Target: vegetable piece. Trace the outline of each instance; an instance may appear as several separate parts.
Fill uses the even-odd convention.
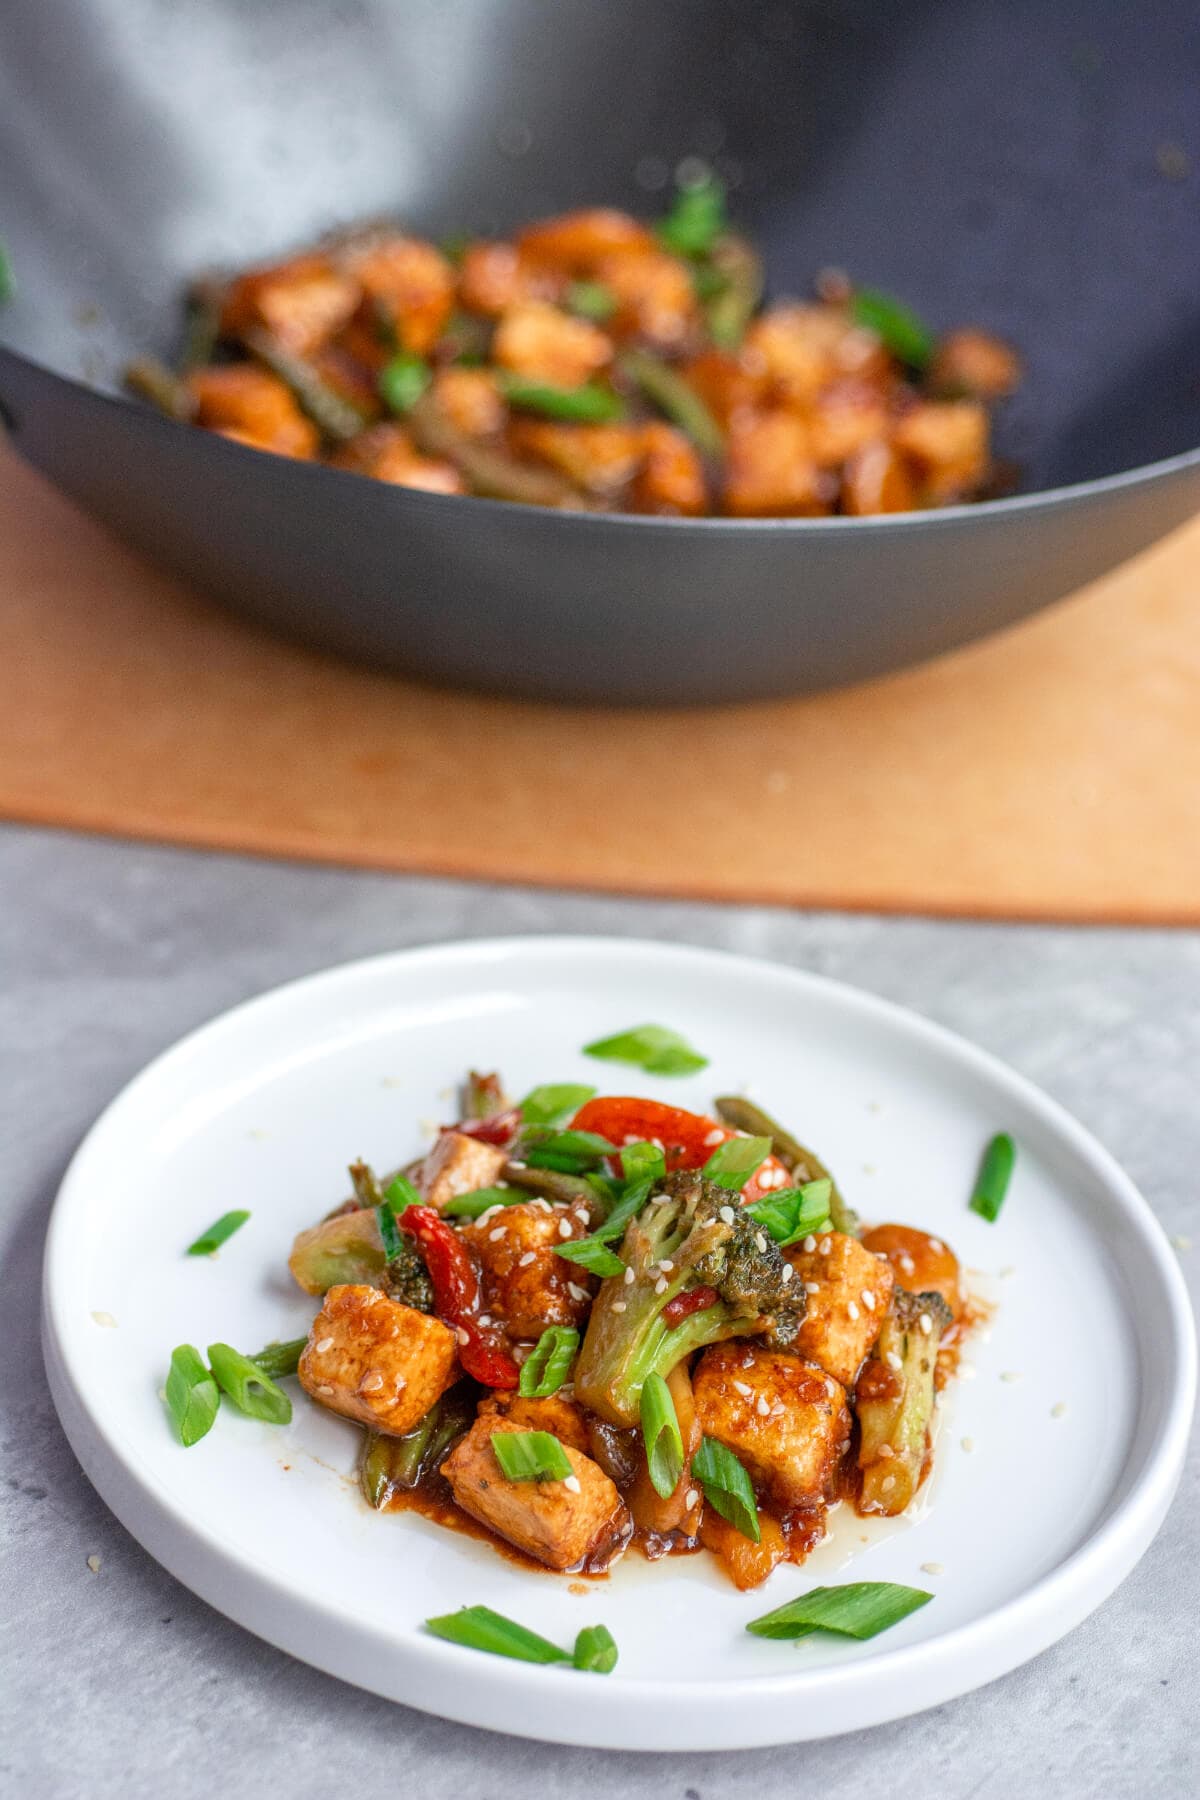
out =
[[[763,275],[761,260],[747,239],[728,233],[717,241],[712,250],[711,271],[718,281],[715,290],[704,296],[706,320],[710,338],[720,349],[734,349],[739,345],[762,297]]]
[[[617,307],[617,301],[610,288],[600,281],[579,280],[569,284],[566,293],[566,303],[569,309],[577,315],[593,322],[603,324],[612,317]]]
[[[166,416],[181,422],[189,422],[195,418],[197,408],[195,399],[185,383],[160,361],[150,356],[143,356],[133,360],[125,369],[124,380],[126,387]]]
[[[684,1452],[679,1424],[670,1391],[662,1375],[652,1371],[645,1379],[640,1395],[640,1420],[650,1480],[659,1497],[667,1498],[676,1490],[684,1463]]]
[[[218,1249],[247,1222],[251,1215],[247,1210],[234,1210],[223,1215],[189,1245],[186,1254],[195,1256],[215,1254]]]
[[[546,1398],[554,1394],[568,1378],[577,1355],[580,1342],[580,1333],[571,1327],[553,1326],[544,1331],[520,1371],[519,1392],[524,1397]]]
[[[394,1214],[400,1216],[410,1205],[419,1205],[423,1203],[423,1196],[410,1180],[404,1174],[397,1174],[388,1181],[384,1190],[385,1199]]]
[[[811,1234],[815,1234],[829,1227],[829,1203],[832,1184],[827,1176],[799,1187],[774,1191],[745,1209],[775,1240],[783,1249]]]
[[[365,1498],[376,1510],[385,1507],[395,1489],[409,1491],[417,1486],[427,1470],[436,1467],[449,1445],[471,1427],[475,1414],[474,1391],[469,1383],[460,1383],[445,1392],[410,1431],[398,1437],[367,1430],[360,1467],[360,1480]]]
[[[861,1475],[859,1510],[893,1517],[905,1511],[920,1485],[935,1400],[935,1371],[939,1341],[952,1322],[950,1310],[939,1293],[913,1294],[897,1288],[874,1351],[859,1377],[854,1404],[861,1432],[858,1462]]]
[[[539,1086],[532,1090],[520,1104],[520,1113],[526,1126],[558,1127],[564,1124],[597,1091],[593,1086],[563,1083]]]
[[[757,1543],[761,1540],[761,1528],[752,1484],[745,1469],[734,1453],[716,1439],[704,1437],[691,1465],[693,1477],[701,1483],[708,1502],[744,1536]]]
[[[500,377],[500,389],[506,399],[515,408],[559,420],[583,423],[603,423],[623,418],[626,407],[619,397],[609,389],[594,383],[585,383],[575,388],[565,388],[512,375]]]
[[[366,422],[364,415],[330,387],[306,358],[287,348],[264,327],[249,325],[242,334],[242,340],[252,355],[288,386],[302,410],[326,437],[338,442],[348,441],[362,431]]]
[[[486,1074],[471,1070],[465,1084],[463,1100],[465,1119],[481,1122],[510,1109],[499,1074],[493,1072]]]
[[[574,1118],[574,1128],[592,1130],[630,1148],[636,1143],[650,1143],[653,1149],[661,1145],[667,1170],[702,1169],[713,1153],[715,1147],[735,1137],[733,1129],[708,1116],[637,1096],[601,1096],[587,1103]],[[788,1175],[783,1163],[772,1156],[767,1158],[742,1189],[743,1202],[755,1201],[786,1185]]]
[[[772,1141],[770,1137],[733,1136],[717,1147],[704,1165],[703,1174],[722,1187],[739,1193],[771,1153]]]
[[[382,1185],[370,1165],[360,1159],[349,1165],[348,1171],[355,1196],[363,1208],[376,1207],[383,1203],[385,1198]]]
[[[596,1133],[576,1130],[567,1130],[556,1132],[528,1132],[522,1145],[522,1158],[529,1167],[550,1169],[565,1173],[582,1174],[598,1167],[604,1157],[617,1154],[617,1146]]]
[[[223,1391],[243,1413],[268,1423],[288,1424],[293,1416],[291,1399],[256,1363],[227,1344],[219,1342],[208,1346],[208,1355],[212,1373]]]
[[[224,302],[224,287],[220,282],[205,278],[193,282],[188,292],[186,325],[179,364],[185,373],[209,365],[220,337],[222,307]]]
[[[584,1046],[584,1053],[595,1058],[629,1064],[651,1074],[682,1075],[707,1067],[708,1059],[691,1048],[679,1033],[658,1025],[648,1024],[620,1032]]]
[[[564,1244],[556,1249],[556,1254],[602,1278],[609,1278],[623,1274],[625,1265],[619,1257],[593,1236]]]
[[[506,1479],[517,1482],[550,1480],[561,1481],[572,1477],[572,1466],[561,1443],[550,1433],[542,1431],[505,1431],[492,1432],[491,1443],[496,1459]]]
[[[861,1242],[878,1260],[886,1262],[893,1272],[896,1283],[912,1292],[939,1291],[946,1302],[955,1320],[960,1320],[966,1307],[958,1259],[944,1241],[916,1228],[892,1223],[886,1223],[872,1227],[863,1233]]]
[[[715,1289],[704,1284],[678,1294],[663,1308],[663,1323],[672,1328],[694,1313],[705,1310],[717,1303],[720,1297]]]
[[[815,1154],[782,1127],[760,1107],[742,1095],[720,1096],[715,1103],[718,1116],[730,1126],[755,1134],[769,1135],[772,1139],[774,1155],[788,1167],[791,1174],[804,1183],[825,1179],[830,1180],[829,1213],[836,1229],[848,1235],[858,1235],[858,1219],[845,1201],[828,1169]]]
[[[781,1640],[795,1640],[819,1630],[866,1640],[880,1634],[929,1602],[933,1597],[929,1592],[889,1582],[866,1582],[816,1588],[746,1625],[746,1630],[756,1636]]]
[[[798,1547],[792,1534],[785,1535],[779,1520],[766,1512],[759,1517],[760,1536],[757,1542],[745,1536],[709,1504],[703,1509],[699,1533],[701,1545],[718,1558],[739,1592],[760,1586],[782,1562],[799,1559],[794,1554]]]
[[[706,404],[683,376],[653,353],[642,349],[630,349],[619,360],[619,368],[671,422],[678,426],[704,456],[718,459],[724,452],[724,439],[720,428]],[[706,1065],[704,1061],[680,1067],[650,1072],[685,1073]]]
[[[409,352],[400,351],[390,359],[380,373],[378,383],[380,395],[391,412],[399,416],[407,415],[428,386],[432,378],[432,371],[425,359]]]
[[[165,1388],[166,1402],[180,1440],[185,1447],[190,1447],[206,1435],[215,1420],[221,1400],[217,1383],[193,1346],[184,1343],[173,1351]]]
[[[560,1171],[530,1168],[521,1161],[510,1161],[505,1164],[502,1172],[504,1180],[531,1193],[561,1204],[569,1204],[581,1200],[591,1206],[595,1204],[597,1193],[593,1184],[601,1180],[597,1175],[580,1176]]]
[[[331,1287],[314,1321],[297,1370],[302,1387],[316,1402],[342,1415],[397,1437],[411,1431],[444,1392],[459,1379],[456,1335],[446,1324],[386,1296],[373,1287],[347,1284]]]
[[[527,1196],[519,1189],[489,1187],[451,1198],[441,1209],[441,1215],[445,1218],[461,1218],[475,1221],[492,1209],[522,1203]]]
[[[584,1627],[577,1635],[572,1661],[575,1668],[582,1671],[607,1674],[616,1666],[618,1659],[617,1645],[611,1634],[604,1625]]]
[[[675,254],[686,257],[701,257],[710,253],[726,225],[724,186],[714,177],[708,174],[700,182],[680,189],[670,213],[657,226],[658,235],[663,244]]]
[[[307,1342],[306,1336],[294,1340],[272,1343],[249,1358],[265,1375],[275,1380],[296,1374],[300,1356]]]
[[[403,1243],[396,1221],[396,1216],[388,1202],[384,1201],[376,1209],[377,1220],[386,1263],[390,1264],[403,1254]]]
[[[569,1654],[528,1629],[485,1606],[470,1606],[452,1614],[427,1619],[424,1626],[434,1635],[465,1647],[537,1664],[569,1663],[572,1659]]]
[[[488,1387],[505,1389],[518,1387],[519,1368],[502,1345],[499,1332],[479,1324],[479,1281],[465,1245],[454,1231],[431,1206],[410,1206],[401,1216],[401,1228],[415,1237],[422,1250],[433,1285],[439,1316],[456,1329],[459,1339],[459,1359],[465,1371]]]
[[[912,368],[923,369],[932,357],[935,346],[934,335],[914,312],[894,297],[874,289],[858,289],[851,300],[851,312],[856,323],[872,331],[897,358]]]
[[[989,1222],[995,1222],[1004,1203],[1015,1163],[1015,1144],[1010,1134],[1002,1132],[992,1138],[986,1149],[970,1204],[971,1209]]]
[[[424,454],[447,459],[457,467],[475,495],[526,504],[583,509],[586,501],[573,485],[550,469],[527,466],[506,452],[491,445],[477,443],[458,430],[428,392],[414,406],[407,420],[413,439]]]
[[[305,1292],[316,1295],[322,1294],[335,1284],[377,1282],[386,1266],[377,1215],[372,1207],[350,1212],[341,1212],[298,1234],[289,1258],[289,1267],[294,1278]]]
[[[792,1294],[784,1275],[784,1262],[774,1241],[730,1203],[729,1193],[692,1171],[668,1176],[659,1195],[627,1225],[621,1255],[632,1275],[605,1282],[595,1300],[574,1378],[579,1401],[609,1423],[628,1426],[639,1422],[641,1389],[650,1373],[665,1375],[694,1350],[728,1337],[769,1333],[778,1344],[794,1341],[804,1294]],[[677,1296],[699,1286],[715,1288],[718,1300],[671,1326],[663,1313]]]

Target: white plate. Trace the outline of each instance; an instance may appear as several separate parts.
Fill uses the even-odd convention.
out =
[[[51,1387],[67,1434],[88,1475],[124,1524],[177,1577],[240,1624],[317,1666],[387,1696],[474,1725],[563,1742],[634,1749],[733,1748],[828,1736],[929,1707],[1011,1670],[1071,1629],[1107,1596],[1143,1553],[1164,1515],[1180,1471],[1196,1382],[1192,1321],[1175,1260],[1147,1206],[1109,1156],[1059,1108],[1001,1064],[920,1018],[821,979],[715,953],[619,940],[531,939],[457,945],[360,962],[289,986],[227,1014],[160,1057],[110,1106],[75,1157],[54,1208],[45,1263],[44,1338]],[[469,1065],[500,1068],[515,1091],[549,1080],[590,1080],[608,1091],[651,1092],[697,1108],[742,1085],[819,1149],[867,1219],[909,1221],[944,1234],[997,1305],[990,1331],[970,1348],[975,1377],[955,1385],[944,1407],[934,1479],[917,1520],[870,1530],[840,1508],[831,1537],[803,1569],[783,1568],[758,1593],[739,1595],[706,1555],[649,1566],[635,1555],[580,1597],[565,1578],[519,1570],[482,1545],[412,1516],[371,1514],[353,1485],[358,1430],[300,1401],[291,1427],[272,1430],[224,1409],[210,1436],[186,1452],[173,1440],[158,1396],[171,1346],[225,1339],[248,1349],[305,1331],[313,1306],[291,1286],[284,1260],[293,1235],[345,1192],[345,1163],[356,1154],[389,1166],[419,1148],[421,1124],[451,1115],[447,1090]],[[743,1624],[791,1596],[829,1579],[883,1579],[930,1587],[935,1601],[873,1643],[757,1641]],[[436,1641],[419,1630],[423,1617],[481,1601],[566,1644],[584,1622],[606,1622],[621,1647],[619,1670],[607,1679],[506,1661]],[[711,1068],[687,1080],[659,1081],[581,1056],[584,1041],[648,1019],[674,1026],[711,1057]],[[1000,1127],[1018,1138],[1018,1168],[1001,1222],[989,1227],[965,1206],[983,1142]],[[214,1261],[184,1257],[183,1246],[225,1209],[246,1206],[254,1216]]]

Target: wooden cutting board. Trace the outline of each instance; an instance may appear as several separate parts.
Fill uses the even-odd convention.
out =
[[[6,453],[0,454],[0,815],[133,837],[340,863],[542,884],[802,906],[1073,921],[1200,923],[1200,519],[1109,579],[1017,630],[922,669],[829,696],[671,714],[557,708],[445,692],[352,668],[273,639],[147,566]]]

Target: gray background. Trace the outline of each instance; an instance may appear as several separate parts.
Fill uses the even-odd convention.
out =
[[[1197,1510],[1200,1480],[1195,1447],[1181,1494],[1153,1548],[1113,1599],[1069,1638],[1011,1677],[919,1718],[822,1744],[732,1755],[654,1757],[546,1747],[445,1724],[351,1689],[262,1644],[191,1596],[142,1552],[90,1490],[57,1427],[37,1348],[38,1284],[45,1215],[69,1155],[95,1114],[148,1058],[213,1013],[278,982],[347,957],[453,937],[548,930],[626,933],[737,949],[861,984],[968,1034],[1049,1089],[1116,1151],[1174,1236],[1197,1235],[1196,1172],[1200,1164],[1200,936],[1182,933],[1012,928],[597,899],[285,866],[11,829],[0,833],[0,1216],[6,1381],[2,1398],[0,1792],[38,1800],[210,1796],[419,1794],[423,1800],[760,1800],[761,1795],[857,1795],[888,1783],[954,1800],[1055,1789],[1057,1800],[1190,1795],[1200,1790]],[[1179,1250],[1194,1293],[1200,1252]]]

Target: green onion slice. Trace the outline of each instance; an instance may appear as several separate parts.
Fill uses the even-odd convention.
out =
[[[643,1385],[640,1403],[640,1420],[651,1484],[660,1497],[667,1498],[676,1490],[684,1465],[683,1442],[674,1403],[665,1379],[653,1371]]]
[[[931,359],[935,344],[934,335],[917,315],[897,299],[877,290],[859,289],[854,296],[850,308],[856,323],[874,332],[886,347],[903,362],[916,369],[924,368]]]
[[[519,1105],[525,1125],[554,1128],[564,1124],[588,1100],[594,1096],[596,1090],[592,1085],[562,1083],[542,1085],[533,1089]]]
[[[529,1199],[529,1194],[523,1190],[511,1188],[486,1187],[453,1197],[440,1208],[443,1217],[475,1220],[495,1207],[519,1204]]]
[[[514,1482],[547,1480],[564,1481],[573,1475],[572,1465],[560,1440],[550,1433],[542,1431],[520,1432],[499,1431],[491,1433],[491,1445],[497,1461],[505,1477]]]
[[[599,1134],[568,1129],[563,1131],[537,1132],[526,1138],[522,1146],[522,1158],[529,1167],[550,1169],[568,1173],[584,1173],[597,1167],[605,1157],[617,1154],[617,1147]]]
[[[725,448],[722,430],[698,392],[678,370],[649,351],[633,348],[622,354],[619,364],[621,370],[663,414],[687,436],[702,455],[711,458],[721,457]],[[677,1069],[657,1070],[652,1072],[685,1073],[702,1063]]]
[[[645,1183],[653,1184],[663,1179],[666,1173],[666,1163],[664,1151],[658,1146],[647,1142],[637,1142],[625,1147],[620,1154],[622,1170],[627,1183]]]
[[[617,300],[611,289],[602,282],[578,280],[571,283],[567,288],[566,301],[568,309],[580,317],[602,324],[612,317],[617,308]]]
[[[741,1462],[725,1445],[714,1439],[705,1437],[691,1464],[691,1475],[701,1483],[708,1503],[743,1535],[755,1543],[760,1542],[761,1532],[756,1502],[750,1478]]]
[[[374,1208],[386,1263],[391,1264],[401,1255],[404,1247],[396,1221],[396,1216],[390,1204],[385,1202]]]
[[[431,369],[424,359],[413,354],[401,351],[391,358],[379,375],[378,384],[380,395],[391,412],[401,416],[408,413],[426,390],[432,377]]]
[[[658,225],[658,235],[662,243],[675,254],[686,257],[702,257],[710,252],[716,240],[726,228],[725,195],[723,185],[710,174],[698,184],[684,188],[679,193],[670,212]]]
[[[618,1659],[618,1650],[614,1638],[604,1625],[584,1627],[577,1635],[572,1662],[577,1670],[606,1674],[615,1667]]]
[[[185,1447],[190,1447],[206,1435],[215,1420],[221,1400],[217,1383],[193,1346],[184,1343],[173,1351],[165,1388],[166,1402],[180,1440]]]
[[[436,1636],[466,1647],[537,1664],[570,1663],[571,1656],[544,1638],[487,1607],[478,1605],[463,1608],[456,1613],[427,1619],[424,1626]]]
[[[223,1215],[189,1245],[186,1254],[195,1256],[211,1255],[247,1222],[251,1215],[247,1210],[234,1210]]]
[[[411,1205],[424,1205],[424,1198],[414,1184],[400,1173],[390,1181],[384,1191],[387,1200],[394,1214],[400,1215]]]
[[[746,1630],[754,1635],[776,1639],[798,1639],[816,1631],[826,1631],[866,1640],[893,1626],[930,1601],[933,1596],[926,1591],[888,1582],[861,1582],[815,1589],[748,1624]]]
[[[604,1279],[624,1274],[625,1263],[601,1241],[597,1235],[571,1242],[562,1243],[555,1246],[555,1253],[560,1257],[575,1264]]]
[[[679,1033],[659,1025],[649,1024],[623,1031],[585,1046],[584,1053],[598,1059],[619,1062],[638,1067],[651,1074],[684,1075],[708,1066],[708,1060],[691,1048]]]
[[[829,1228],[831,1179],[823,1178],[795,1188],[776,1190],[744,1210],[762,1226],[782,1249],[811,1234],[817,1234]]]
[[[563,421],[599,423],[621,419],[625,412],[624,401],[610,389],[594,383],[585,383],[575,388],[563,388],[514,376],[501,376],[500,381],[501,391],[512,406]]]
[[[969,1207],[989,1222],[995,1222],[1004,1203],[1014,1167],[1016,1151],[1013,1137],[1005,1131],[992,1138],[986,1149]]]
[[[292,1417],[292,1404],[288,1395],[262,1370],[261,1366],[227,1344],[215,1343],[207,1348],[213,1376],[240,1412],[272,1424],[288,1424]]]
[[[532,1352],[521,1367],[518,1392],[525,1397],[546,1398],[555,1393],[569,1377],[579,1348],[580,1334],[575,1328],[561,1326],[552,1326],[543,1331]]]
[[[727,1140],[716,1148],[704,1166],[702,1173],[705,1177],[730,1190],[740,1191],[771,1153],[772,1141],[771,1137],[746,1137],[736,1136]]]
[[[273,1342],[260,1351],[252,1355],[250,1359],[262,1373],[273,1379],[296,1375],[300,1357],[307,1343],[307,1337],[301,1337],[294,1340]]]

